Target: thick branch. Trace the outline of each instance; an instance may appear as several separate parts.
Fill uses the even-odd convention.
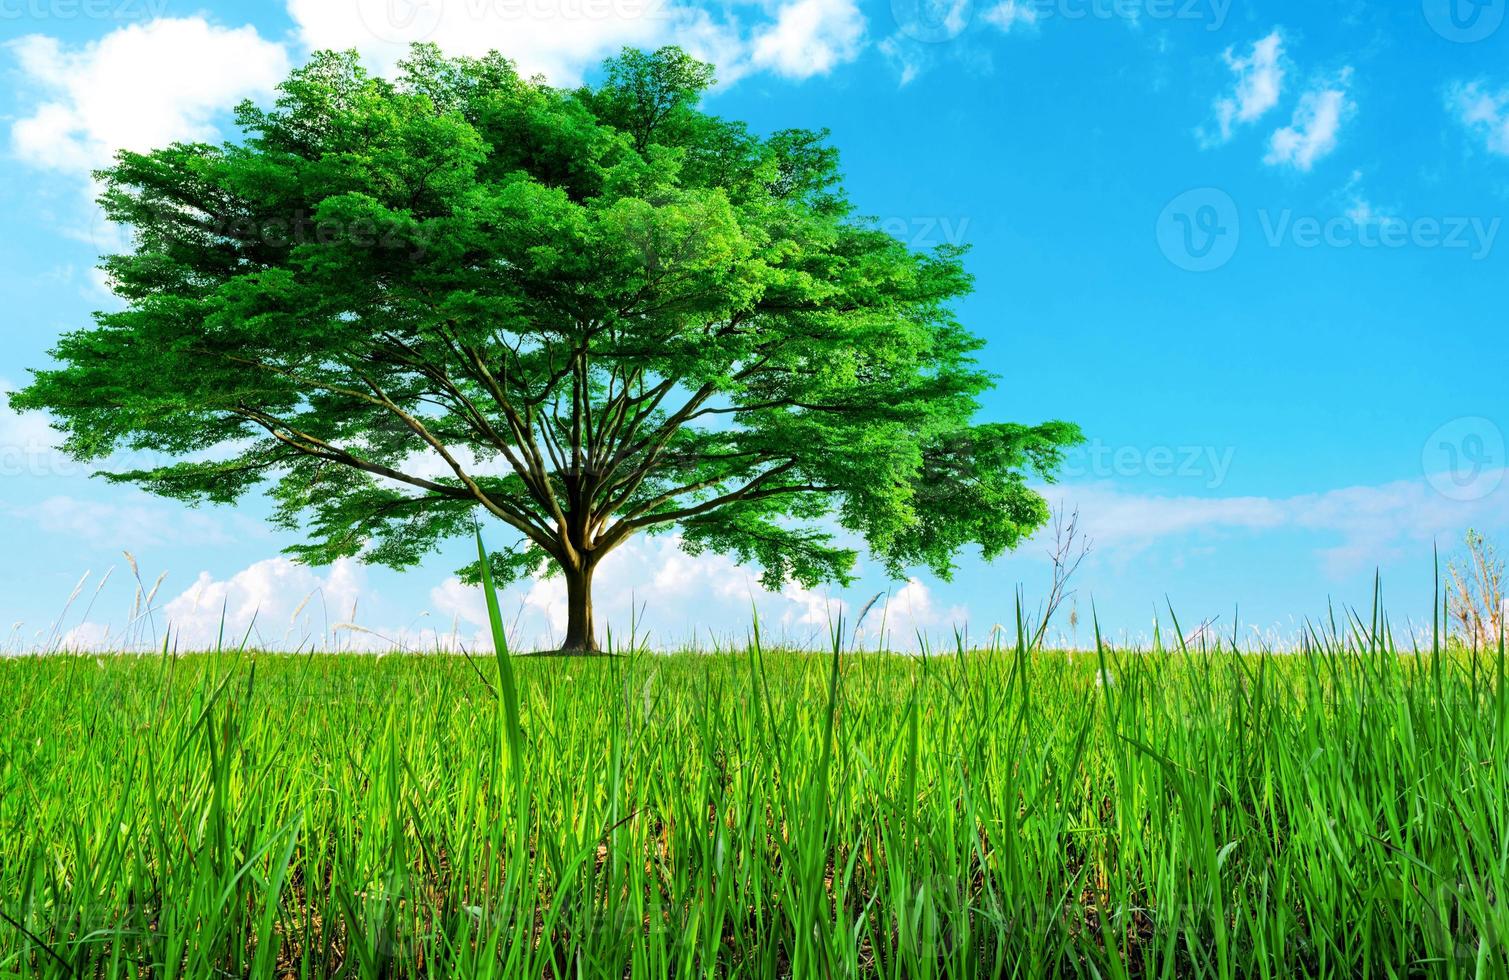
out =
[[[616,523],[602,538],[605,550],[616,546],[626,537],[639,530],[659,524],[676,523],[708,513],[726,505],[738,502],[748,502],[791,493],[831,492],[836,488],[814,484],[792,484],[761,488],[764,484],[788,472],[795,467],[797,461],[793,460],[762,473],[740,488],[702,502],[675,510],[656,513],[649,510],[650,506],[659,506],[669,501],[659,498],[639,507]]]

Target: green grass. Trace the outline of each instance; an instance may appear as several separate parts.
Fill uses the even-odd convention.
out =
[[[1505,976],[1509,918],[1509,713],[1502,653],[1394,651],[1381,628],[1358,622],[1292,656],[1189,649],[1036,654],[1012,649],[919,657],[775,652],[567,659],[252,654],[6,657],[0,673],[0,976],[512,977]]]

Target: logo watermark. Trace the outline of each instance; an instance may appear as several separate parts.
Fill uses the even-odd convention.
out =
[[[112,21],[149,21],[163,17],[168,7],[168,0],[0,0],[0,21],[72,21],[89,20]]]
[[[943,43],[957,38],[969,26],[975,15],[975,5],[972,0],[892,0],[891,5],[893,18],[900,32],[913,40],[925,43]]]
[[[420,259],[427,253],[432,232],[424,223],[380,216],[322,217],[301,209],[280,217],[257,220],[239,219],[216,221],[207,229],[210,233],[250,248],[264,248],[280,251],[306,245],[345,245],[355,250],[400,253],[412,260]],[[131,228],[111,222],[101,209],[95,207],[89,233],[93,245],[100,255],[124,254],[134,247],[134,236]]]
[[[1235,448],[1231,446],[1196,445],[1160,445],[1148,447],[1127,445],[1110,445],[1094,439],[1066,450],[1060,475],[1067,478],[1122,479],[1145,477],[1197,481],[1206,489],[1215,490],[1225,483],[1235,456]]]
[[[651,18],[661,13],[663,0],[357,0],[358,17],[373,38],[392,44],[406,44],[430,38],[448,17],[468,23],[496,22],[565,24],[610,21],[631,21]]]
[[[1203,23],[1208,31],[1218,31],[1225,25],[1233,4],[1233,0],[1026,0],[1022,5],[1033,11],[1033,16],[1038,20],[1056,18],[1068,21],[1097,20],[1178,21]]]
[[[1272,248],[1288,244],[1301,248],[1432,249],[1461,250],[1476,262],[1490,255],[1502,223],[1501,217],[1441,217],[1425,216],[1407,219],[1385,215],[1361,221],[1343,215],[1324,218],[1296,214],[1288,208],[1274,213],[1264,209],[1258,214],[1266,243]]]
[[[1422,0],[1423,15],[1433,31],[1446,40],[1458,43],[1472,43],[1484,40],[1496,34],[1504,22],[1509,0]]]
[[[1413,249],[1455,251],[1476,262],[1490,257],[1504,222],[1501,216],[1421,216],[1365,215],[1335,214],[1323,216],[1300,213],[1291,208],[1276,209],[1258,208],[1255,221],[1263,245],[1270,248],[1392,250]],[[1172,265],[1189,272],[1209,272],[1226,266],[1236,255],[1246,227],[1251,227],[1232,196],[1219,188],[1205,187],[1182,192],[1166,204],[1156,220],[1155,235],[1160,251]]]
[[[438,27],[444,12],[442,0],[358,0],[357,7],[359,19],[374,38],[389,43],[400,44],[406,41],[417,42],[427,40]]]
[[[960,246],[964,244],[970,227],[970,219],[966,216],[925,216],[903,217],[893,216],[877,220],[876,226],[879,230],[904,243],[913,250],[927,250],[945,245]]]
[[[1241,220],[1235,200],[1227,193],[1217,188],[1205,187],[1188,190],[1169,201],[1157,219],[1156,236],[1160,250],[1172,264],[1187,271],[1204,272],[1221,268],[1234,256],[1241,237]]]
[[[1423,472],[1432,488],[1448,499],[1465,502],[1480,500],[1492,494],[1503,483],[1506,465],[1509,465],[1503,432],[1493,420],[1478,415],[1452,419],[1432,432],[1422,448],[1421,460]]]
[[[891,0],[892,15],[900,33],[913,40],[925,43],[945,43],[958,38],[976,21],[1003,31],[1035,27],[1051,20],[1072,22],[1093,21],[1178,21],[1202,23],[1208,32],[1219,31],[1225,26],[1234,0],[983,0]]]

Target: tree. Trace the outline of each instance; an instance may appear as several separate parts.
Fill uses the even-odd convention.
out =
[[[725,552],[761,567],[765,584],[848,582],[857,554],[835,542],[838,527],[858,535],[893,575],[918,564],[947,576],[957,551],[971,542],[992,558],[1041,526],[1049,512],[1026,476],[1050,477],[1079,431],[1072,424],[971,424],[990,379],[971,356],[982,344],[958,323],[949,304],[971,288],[957,247],[921,254],[852,214],[826,134],[789,129],[766,137],[697,109],[713,72],[673,47],[608,61],[601,84],[568,91],[520,77],[505,58],[452,59],[418,45],[393,81],[366,74],[354,54],[321,53],[288,77],[273,108],[237,107],[238,143],[179,143],[144,154],[124,152],[100,175],[105,213],[134,232],[133,248],[104,262],[124,309],[97,314],[94,326],[67,333],[14,405],[50,411],[73,457],[97,461],[122,448],[161,450],[176,462],[104,476],[187,502],[230,502],[266,486],[281,524],[306,533],[291,554],[314,564],[345,556],[405,568],[486,514],[517,532],[518,544],[491,559],[500,581],[557,567],[570,596],[566,650],[593,650],[592,579],[603,558],[635,534],[679,528],[685,550]]]

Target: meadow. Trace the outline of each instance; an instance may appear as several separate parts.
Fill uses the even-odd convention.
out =
[[[0,666],[0,975],[176,977],[973,977],[1504,976],[1509,921],[1509,718],[1503,650],[1397,649],[1379,615],[1310,631],[1299,653],[1239,652],[1221,641],[1064,653],[1017,647],[899,654],[763,650],[757,632],[742,652],[576,658],[289,654],[241,649],[186,655],[8,657]]]

